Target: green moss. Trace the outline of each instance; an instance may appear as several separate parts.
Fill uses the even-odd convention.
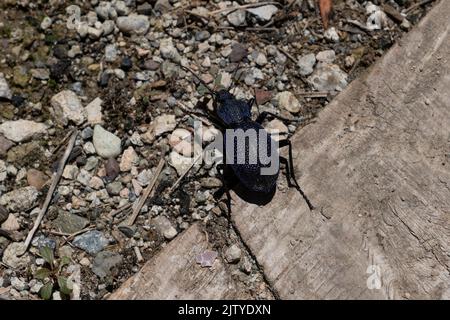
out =
[[[57,82],[53,79],[49,79],[47,83],[49,88],[53,90],[56,90],[58,86]]]
[[[30,76],[25,67],[21,66],[15,66],[13,70],[13,81],[15,85],[22,87],[26,87],[30,78]]]
[[[11,36],[12,31],[10,26],[6,25],[0,28],[0,36],[3,38],[10,38]]]
[[[44,40],[47,45],[49,45],[56,44],[58,39],[57,40],[57,36],[53,33],[47,33],[45,36],[45,40]]]

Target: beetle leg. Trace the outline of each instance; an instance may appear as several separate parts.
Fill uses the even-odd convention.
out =
[[[285,157],[281,156],[278,158],[280,159],[280,163],[284,165],[285,166],[286,174],[286,178],[288,185],[288,187],[293,187],[298,188],[298,184],[294,177],[294,185],[291,180],[292,176],[288,160]]]
[[[249,99],[248,100],[247,102],[249,109],[251,109],[255,101],[255,98],[253,97]]]
[[[287,176],[290,176],[294,182],[294,184],[295,188],[299,191],[302,196],[307,204],[310,210],[313,210],[314,208],[310,201],[305,194],[299,185],[295,176],[293,161],[291,140],[286,139],[284,140],[279,141],[279,146],[280,148],[288,145],[289,159],[288,161],[286,158],[280,156],[280,162],[285,164],[286,166],[286,172]],[[288,185],[290,185],[290,180],[288,177]]]
[[[220,129],[225,129],[226,127],[224,123],[215,115],[215,113],[208,109],[207,104],[209,100],[205,102],[200,102],[195,106],[200,108],[199,109],[203,111],[204,112],[192,111],[191,111],[183,110],[189,114],[190,113],[195,115],[199,115],[207,118],[217,127]]]
[[[214,193],[214,197],[217,201],[221,198],[224,193],[227,195],[227,203],[228,213],[231,214],[231,203],[230,186],[227,182],[225,178],[225,164],[221,163],[217,164],[216,168],[219,176],[222,182],[222,187],[221,187]]]

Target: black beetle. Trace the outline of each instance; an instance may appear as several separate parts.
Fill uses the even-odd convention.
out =
[[[189,68],[179,64],[183,69],[190,72],[212,95],[214,104],[214,112],[204,108],[208,116],[223,132],[226,130],[233,132],[239,130],[244,133],[250,130],[257,132],[263,131],[266,135],[256,135],[242,146],[235,144],[232,150],[227,150],[227,134],[223,135],[224,154],[224,159],[223,163],[217,165],[217,169],[222,180],[223,186],[220,190],[215,193],[216,199],[226,192],[228,200],[228,210],[231,211],[230,205],[231,201],[229,190],[234,183],[231,183],[224,178],[224,171],[227,167],[231,168],[234,175],[244,187],[253,192],[264,194],[268,194],[274,192],[279,174],[279,162],[284,163],[286,170],[286,176],[289,187],[295,187],[300,193],[306,202],[310,210],[315,209],[300,187],[295,177],[294,170],[292,152],[292,146],[289,139],[285,139],[278,141],[278,147],[288,146],[289,156],[289,160],[279,155],[278,150],[275,150],[274,156],[279,158],[278,166],[273,174],[261,174],[261,170],[270,166],[270,164],[262,164],[259,155],[259,147],[263,142],[262,138],[267,140],[266,144],[268,156],[271,156],[272,147],[275,143],[270,134],[266,132],[262,125],[263,121],[269,116],[285,121],[289,120],[269,112],[262,112],[253,122],[251,112],[255,98],[247,100],[237,99],[234,95],[230,93],[230,88],[217,91],[213,90]],[[256,155],[257,162],[252,162],[248,161],[252,155]],[[230,156],[229,151],[234,158],[232,162],[226,161],[226,158]],[[244,156],[244,163],[237,161],[239,155]]]

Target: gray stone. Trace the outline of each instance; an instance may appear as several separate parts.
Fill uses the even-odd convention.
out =
[[[301,107],[300,103],[296,97],[290,92],[289,91],[285,91],[277,94],[276,98],[278,102],[278,106],[282,109],[284,109],[292,113],[297,113],[300,111]]]
[[[225,259],[230,263],[236,263],[240,260],[242,252],[240,248],[235,244],[234,244],[228,248],[225,253]]]
[[[36,68],[30,70],[32,76],[37,79],[40,80],[48,80],[50,77],[50,73],[48,69],[44,68]]]
[[[102,123],[102,105],[103,101],[101,98],[97,97],[92,101],[85,107],[87,118],[89,124],[97,124]]]
[[[128,15],[129,11],[129,9],[124,1],[116,1],[114,6],[116,11],[119,16],[123,16]]]
[[[67,125],[69,121],[73,121],[76,125],[80,125],[84,122],[86,117],[84,109],[79,98],[73,91],[69,90],[64,90],[53,96],[50,101],[53,108],[54,117],[57,122],[63,125]]]
[[[156,138],[164,133],[174,130],[177,124],[175,116],[167,114],[166,115],[162,115],[155,118],[148,127],[147,132],[141,136],[142,140],[147,143],[152,143]]]
[[[81,22],[76,25],[76,30],[79,35],[81,38],[85,38],[88,34],[89,25],[85,22]]]
[[[172,151],[169,155],[169,161],[168,161],[171,166],[174,167],[178,174],[179,175],[183,174],[191,166],[194,159],[191,157],[186,157],[181,155],[177,152],[176,151]]]
[[[230,24],[237,27],[245,24],[246,20],[246,11],[244,10],[237,10],[227,15],[227,19]]]
[[[86,227],[89,223],[90,222],[86,219],[75,214],[70,213],[66,212],[60,212],[58,216],[53,222],[54,227],[61,232],[71,234],[75,233],[81,230]]]
[[[69,165],[66,165],[63,171],[62,177],[66,179],[72,180],[76,179],[77,175],[78,175],[79,171],[78,167],[76,165],[72,165],[68,164]]]
[[[0,134],[0,157],[2,157],[6,155],[8,150],[13,146],[14,146],[14,143],[11,141],[5,138],[4,136]]]
[[[91,156],[86,160],[86,164],[85,164],[84,168],[86,171],[90,171],[96,168],[98,164],[99,160],[97,157],[93,156]]]
[[[147,71],[138,72],[134,75],[134,79],[140,81],[149,81],[152,77],[154,74],[153,72],[149,71],[145,70]]]
[[[86,153],[88,155],[95,154],[95,148],[92,142],[86,142],[83,147],[83,149]]]
[[[159,49],[162,57],[166,59],[171,59],[175,61],[179,61],[180,60],[180,56],[177,50],[173,44],[172,38],[167,38],[160,40],[160,47]]]
[[[109,244],[109,240],[108,240],[103,233],[97,230],[93,230],[85,233],[74,238],[73,243],[78,248],[87,252],[91,254],[95,254],[99,252],[105,248]]]
[[[89,186],[89,183],[92,177],[92,176],[89,172],[82,168],[77,176],[77,181],[81,183],[82,185]]]
[[[39,292],[43,286],[43,283],[41,282],[35,281],[32,285],[30,281],[30,292],[35,294],[39,293]],[[32,280],[33,281],[34,281],[34,279]]]
[[[17,231],[20,229],[20,225],[16,218],[13,214],[9,214],[8,218],[1,224],[1,228],[4,230],[9,231]]]
[[[222,183],[220,179],[212,177],[205,177],[207,178],[202,178],[200,181],[201,186],[205,188],[217,188],[222,186]]]
[[[135,151],[132,146],[130,146],[123,152],[120,164],[119,166],[121,171],[130,171],[132,167],[138,165],[139,161],[139,157]]]
[[[113,62],[117,59],[118,55],[118,53],[117,46],[114,44],[107,44],[105,48],[105,61],[109,62]]]
[[[122,190],[122,183],[119,181],[114,181],[116,182],[109,183],[106,187],[106,189],[110,195],[119,195],[121,190]]]
[[[198,31],[195,33],[195,37],[196,41],[202,41],[206,40],[210,38],[210,33],[206,30],[200,30],[202,31]]]
[[[22,291],[28,288],[28,286],[25,281],[22,280],[16,277],[12,277],[11,280],[11,286],[15,289],[19,291]]]
[[[152,5],[147,2],[144,3],[139,5],[138,5],[136,10],[137,12],[137,13],[145,15],[151,15],[152,13]]]
[[[117,19],[116,23],[118,27],[121,32],[129,34],[133,33],[136,34],[141,35],[146,33],[150,25],[148,17],[144,15],[130,14],[129,16],[121,17]]]
[[[317,61],[322,62],[328,63],[332,63],[335,60],[336,56],[335,51],[333,50],[325,50],[320,52],[316,55],[316,57]]]
[[[264,78],[264,76],[261,70],[257,68],[253,67],[254,68],[249,69],[246,73],[244,80],[245,83],[250,86],[254,85],[258,80],[263,80]]]
[[[9,266],[16,269],[22,268],[27,266],[31,263],[31,259],[29,253],[22,254],[25,250],[24,243],[20,242],[13,242],[4,250],[3,254],[2,261]]]
[[[169,219],[164,216],[158,216],[154,218],[153,217],[152,222],[155,226],[156,230],[161,234],[167,239],[170,240],[174,238],[177,234],[178,233],[176,229],[173,226]]]
[[[123,80],[126,76],[126,72],[119,68],[115,68],[117,69],[114,69],[114,73],[117,78],[121,80]]]
[[[70,50],[69,50],[67,54],[69,56],[67,57],[73,58],[77,56],[82,54],[82,53],[81,49],[79,45],[73,45]]]
[[[85,17],[87,21],[90,26],[94,26],[98,21],[98,17],[95,11],[89,11],[86,15]]]
[[[339,42],[339,36],[335,28],[333,27],[331,27],[324,32],[324,36],[327,40],[335,42]]]
[[[80,134],[84,141],[85,140],[86,140],[92,137],[93,135],[93,129],[91,127],[87,127],[83,129]],[[89,120],[89,117],[88,118]]]
[[[53,250],[55,250],[56,246],[56,241],[52,239],[48,238],[43,235],[39,235],[39,236],[34,237],[32,243],[31,243],[33,247],[38,247],[36,248],[40,249],[44,247],[47,247]]]
[[[103,30],[102,28],[88,27],[87,30],[87,34],[89,37],[90,38],[95,40],[100,38],[103,32]]]
[[[146,60],[144,63],[144,69],[154,71],[158,70],[160,68],[160,64],[157,62],[153,60]]]
[[[384,28],[388,26],[388,20],[389,20],[387,16],[379,7],[378,10],[374,11],[368,18],[366,24],[366,25],[369,30],[379,30]]]
[[[347,78],[347,74],[339,68],[339,66],[333,64],[319,63],[311,76],[307,80],[313,87],[315,89],[319,91],[341,91],[348,85]]]
[[[3,73],[0,72],[0,98],[6,99],[10,100],[12,97],[12,93],[6,80]]]
[[[309,75],[313,72],[313,68],[316,62],[316,59],[315,55],[311,53],[303,56],[298,60],[298,64],[299,70],[300,75],[305,76]]]
[[[258,66],[263,66],[267,64],[267,58],[265,54],[261,52],[255,51],[252,54],[253,59]]]
[[[161,68],[165,78],[170,78],[178,74],[180,70],[178,66],[175,64],[170,62],[170,61],[167,60],[162,63]],[[177,58],[174,58],[175,62]]]
[[[96,6],[95,11],[100,18],[104,20],[108,19],[111,8],[111,3],[106,1],[101,1],[97,7]]]
[[[234,43],[232,46],[232,50],[229,56],[230,63],[231,62],[238,62],[240,61],[248,55],[248,51],[246,47],[243,44],[239,43]]]
[[[239,269],[246,274],[250,274],[252,270],[252,265],[251,261],[244,256],[240,265]]]
[[[101,28],[103,32],[103,36],[106,36],[110,34],[114,31],[115,25],[114,21],[110,20],[105,20],[102,25]]]
[[[169,1],[170,0],[157,0],[154,6],[155,11],[158,11],[162,13],[166,13],[172,10],[172,6]]]
[[[102,251],[97,254],[94,259],[92,267],[92,271],[101,278],[104,278],[111,275],[113,271],[113,269],[117,267],[121,264],[123,259],[121,255],[119,254],[108,251]]]
[[[50,17],[46,16],[47,17],[44,17],[40,25],[40,27],[44,30],[48,29],[52,24],[52,19]]]
[[[44,133],[47,129],[47,126],[45,124],[27,120],[17,120],[15,121],[6,121],[0,125],[0,133],[4,135],[6,138],[15,142],[21,142],[29,139],[38,134]]]
[[[260,19],[264,21],[269,21],[272,17],[278,10],[277,6],[271,5],[267,5],[258,7],[254,8],[250,8],[246,10]]]
[[[137,177],[137,180],[141,186],[147,186],[150,181],[152,177],[152,171],[148,169],[140,172]]]
[[[138,146],[142,146],[144,145],[138,132],[136,131],[134,132],[133,133],[130,138],[130,141],[133,145]]]
[[[97,154],[104,158],[109,158],[118,156],[121,152],[121,140],[115,135],[107,131],[102,127],[99,124],[94,127],[93,139],[93,143],[96,150]]]
[[[27,211],[33,207],[38,197],[39,193],[35,187],[28,186],[11,191],[3,195],[0,199],[0,205],[5,206],[8,210],[12,212]]]

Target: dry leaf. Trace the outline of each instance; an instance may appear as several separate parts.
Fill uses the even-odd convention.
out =
[[[332,9],[332,0],[319,0],[319,4],[320,12],[324,28],[326,30],[328,29],[329,19]]]

